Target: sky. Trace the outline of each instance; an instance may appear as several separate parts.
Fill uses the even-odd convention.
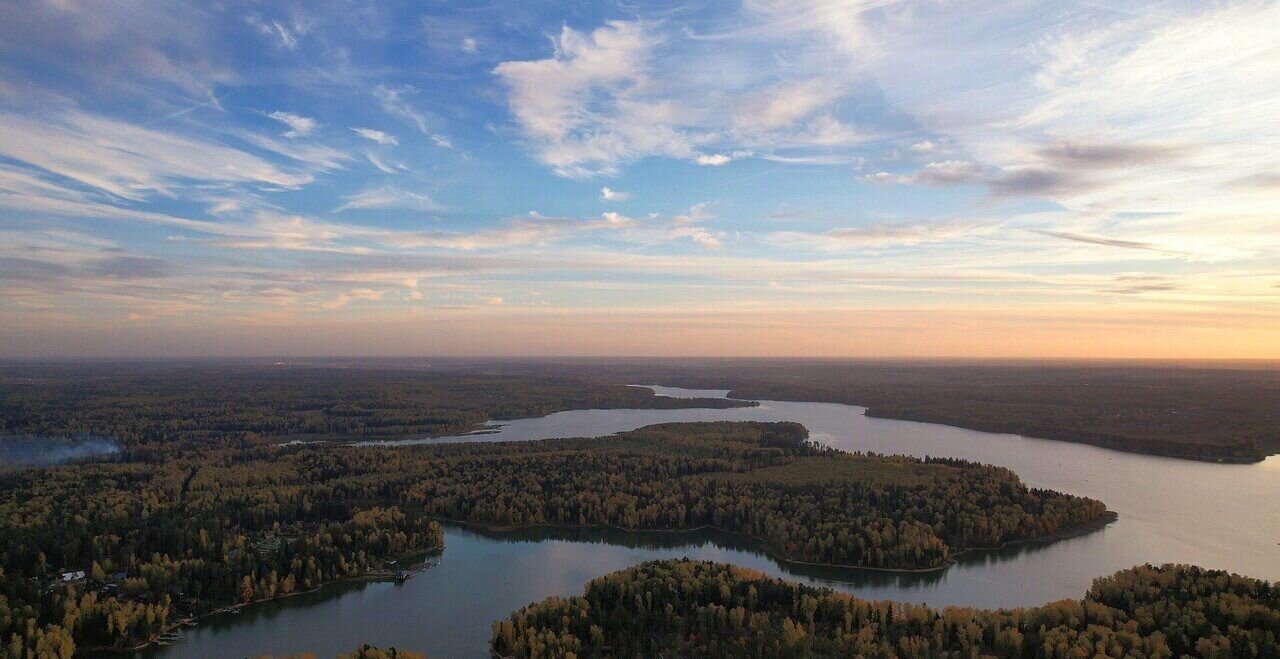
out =
[[[680,356],[1280,358],[1280,2],[754,0],[715,2],[210,2],[14,0],[0,4],[0,357],[292,355],[656,355]]]

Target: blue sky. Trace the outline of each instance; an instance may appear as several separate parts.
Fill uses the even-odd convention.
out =
[[[747,0],[741,3],[97,2],[6,2],[0,15],[0,355],[408,354],[703,354],[1280,357],[1280,6],[1273,2],[1000,2],[857,0]]]

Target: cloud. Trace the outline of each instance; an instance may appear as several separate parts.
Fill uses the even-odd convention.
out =
[[[929,163],[914,172],[907,174],[895,174],[883,171],[861,177],[863,181],[876,184],[920,185],[931,187],[946,187],[964,185],[985,185],[994,197],[1032,196],[1051,197],[1089,189],[1098,184],[1071,169],[1025,166],[1012,168],[992,174],[984,173],[979,166],[969,161],[949,160]]]
[[[384,85],[378,85],[374,90],[374,95],[385,111],[417,128],[419,132],[429,137],[436,144],[444,148],[453,148],[447,137],[433,130],[432,125],[441,122],[435,116],[414,106],[407,99],[418,91],[411,86],[395,87]]]
[[[164,277],[168,275],[168,263],[162,259],[148,257],[118,256],[99,260],[90,265],[89,272],[94,275],[116,279],[151,279]]]
[[[785,83],[763,91],[754,99],[748,99],[734,116],[734,125],[737,130],[748,133],[773,130],[790,126],[828,105],[842,95],[842,91],[825,80],[805,80]]]
[[[286,125],[290,129],[282,134],[286,138],[295,138],[305,136],[311,133],[317,125],[314,119],[299,115],[294,113],[281,111],[276,111],[266,115]]]
[[[817,34],[823,39],[820,48],[834,46],[839,52],[865,57],[875,56],[876,46],[873,36],[874,31],[867,26],[865,15],[887,5],[891,5],[897,0],[746,0],[745,5],[748,10],[759,15],[762,20],[775,35],[804,33]],[[811,41],[800,37],[799,41]]]
[[[381,145],[388,145],[395,146],[400,143],[397,137],[379,130],[361,127],[352,127],[351,130],[361,137],[375,142]]]
[[[985,227],[977,223],[952,221],[947,222],[895,223],[877,223],[864,226],[836,228],[820,234],[786,231],[769,233],[770,242],[787,247],[825,251],[840,251],[852,248],[882,249],[893,247],[908,247],[933,243],[952,242],[983,231]]]
[[[211,241],[216,246],[235,249],[264,249],[303,250],[330,249],[335,240],[358,233],[339,226],[322,223],[303,216],[270,212],[260,212],[255,215],[253,224],[226,237]]]
[[[625,201],[631,197],[630,193],[614,190],[606,186],[601,188],[600,197],[599,195],[600,201],[610,202],[617,201]]]
[[[615,228],[627,226],[635,224],[635,220],[631,218],[616,212],[609,211],[609,212],[602,213],[600,222],[590,224],[593,227],[600,227]]]
[[[376,168],[386,174],[398,174],[398,171],[382,161],[377,155],[371,152],[366,152],[366,159]]]
[[[879,172],[862,177],[864,181],[875,183],[888,183],[922,185],[936,187],[982,183],[983,177],[978,166],[971,162],[960,160],[948,160],[929,163],[912,173],[903,175],[898,175],[887,172]]]
[[[642,90],[648,84],[647,61],[653,40],[638,22],[612,21],[586,35],[566,26],[553,41],[554,53],[549,59],[503,62],[493,70],[509,88],[508,106],[537,157],[561,176],[576,177],[615,173],[618,164],[653,155],[688,158],[694,155],[688,140],[675,125],[679,120],[676,104],[643,96]]]
[[[22,58],[22,73],[55,72],[40,82],[65,81],[68,93],[110,89],[135,91],[139,81],[169,83],[182,92],[203,95],[218,85],[233,83],[239,78],[224,49],[217,44],[218,31],[212,28],[218,14],[205,4],[175,3],[151,0],[113,3],[107,8],[99,3],[27,1],[0,4],[0,55]],[[37,90],[23,84],[25,95]],[[17,72],[10,70],[6,78]]]
[[[746,15],[718,14],[716,21],[736,26],[713,34],[678,31],[662,21],[609,21],[587,33],[565,26],[552,40],[552,54],[544,59],[503,61],[493,70],[506,86],[509,110],[532,156],[561,176],[577,178],[616,174],[623,165],[651,157],[679,159],[712,166],[755,154],[811,164],[838,157],[839,164],[853,161],[849,148],[866,142],[886,117],[882,101],[866,90],[867,80],[842,57],[836,65],[813,44],[809,27],[793,30],[793,16],[778,22],[751,10]],[[775,28],[785,23],[787,33],[808,39],[796,61],[787,56],[772,61],[764,54],[789,47]],[[810,73],[805,67],[823,56],[828,60]],[[863,118],[872,133],[863,133]],[[750,24],[738,30],[737,20]]]
[[[1247,175],[1234,179],[1229,182],[1232,187],[1246,188],[1260,190],[1280,190],[1280,172],[1274,173],[1260,173]]]
[[[506,247],[525,246],[547,243],[561,236],[567,228],[566,223],[559,221],[546,221],[544,217],[530,220],[517,220],[509,222],[506,226],[466,233],[442,231],[416,232],[407,232],[394,237],[395,245],[408,248],[433,248],[466,251],[486,250]]]
[[[1079,242],[1088,244],[1119,248],[1158,251],[1164,252],[1168,251],[1153,243],[1096,236],[1071,232],[1040,229],[1031,229],[1035,233],[1064,240]]]
[[[1175,291],[1183,288],[1180,284],[1164,276],[1146,275],[1118,275],[1113,278],[1111,285],[1100,290],[1105,293],[1129,295],[1136,295],[1146,293]]]
[[[692,206],[683,213],[672,218],[672,223],[680,226],[693,224],[707,220],[715,217],[707,211],[709,203],[703,202]]]
[[[671,231],[670,238],[687,238],[699,246],[710,249],[719,249],[723,247],[722,239],[725,235],[721,232],[713,232],[701,227],[691,226],[681,226]]]
[[[715,154],[698,154],[695,159],[696,164],[706,166],[718,166],[726,164],[734,158],[727,155],[717,153]]]
[[[344,203],[332,211],[339,212],[348,210],[393,208],[425,211],[438,210],[441,208],[428,194],[404,190],[393,186],[385,185],[368,189],[343,197]]]
[[[294,188],[310,183],[314,176],[304,171],[289,171],[250,153],[210,141],[122,122],[77,111],[72,111],[37,120],[0,112],[0,134],[22,135],[23,139],[0,139],[0,155],[31,165],[123,199],[140,200],[153,193],[170,194],[189,181],[248,183]]]
[[[1060,141],[1039,149],[1037,153],[1043,158],[1063,165],[1091,167],[1127,167],[1168,161],[1182,156],[1188,152],[1188,147],[1181,145],[1155,144],[1131,144],[1092,142]]]
[[[998,196],[1047,196],[1054,197],[1088,189],[1098,184],[1085,180],[1077,173],[1067,170],[1046,169],[1035,167],[1021,167],[1009,169],[989,179],[987,183],[992,194]]]
[[[464,37],[461,42],[461,49],[467,53],[473,53],[477,52],[477,40],[471,37]]]
[[[875,224],[863,227],[850,227],[834,229],[825,234],[829,239],[844,244],[877,247],[911,245],[952,240],[970,234],[976,228],[973,224],[957,222],[938,222],[934,223],[904,224]]]
[[[262,19],[254,14],[245,18],[246,23],[253,27],[258,33],[269,38],[279,47],[288,50],[293,50],[297,48],[300,39],[310,31],[310,25],[300,20],[288,21]]]
[[[0,280],[23,281],[43,281],[63,277],[72,273],[71,269],[64,265],[41,260],[19,257],[0,257]]]
[[[343,292],[333,299],[318,305],[324,309],[336,309],[344,307],[352,302],[361,301],[377,301],[382,299],[385,295],[386,291],[370,289],[371,288],[361,288]]]
[[[344,152],[321,144],[286,141],[282,141],[256,134],[243,132],[238,135],[247,142],[261,149],[273,152],[279,155],[310,165],[317,171],[329,171],[343,168],[344,163],[353,160],[351,156]]]

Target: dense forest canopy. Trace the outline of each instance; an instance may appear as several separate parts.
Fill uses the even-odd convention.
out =
[[[831,657],[912,658],[993,656],[1056,659],[1100,657],[1135,658],[1201,657],[1207,659],[1280,657],[1280,588],[1266,582],[1190,566],[1136,567],[1096,581],[1084,598],[1013,610],[937,609],[901,603],[862,600],[849,595],[770,578],[751,570],[717,563],[670,560],[646,563],[590,581],[582,596],[550,599],[528,606],[495,623],[491,644],[495,656],[525,658],[661,657],[786,658]]]
[[[494,526],[560,525],[671,529],[712,527],[749,536],[782,559],[891,568],[944,567],[957,550],[1049,535],[1105,518],[1105,507],[1097,501],[1025,487],[1010,470],[959,461],[845,454],[813,445],[798,423],[662,424],[607,438],[429,445],[395,448],[241,441],[232,446],[192,441],[154,445],[141,459],[11,471],[0,476],[0,634],[11,657],[65,655],[75,645],[123,647],[145,641],[179,617],[310,589],[328,581],[367,574],[439,546],[444,540],[437,518]],[[85,577],[63,582],[58,575],[82,570]]]
[[[243,365],[219,362],[183,363],[57,364],[0,367],[0,443],[7,434],[55,438],[85,434],[112,438],[131,448],[162,441],[240,439],[250,434],[288,438],[387,438],[414,435],[442,435],[471,431],[486,420],[541,416],[565,410],[601,408],[719,408],[745,406],[750,403],[718,399],[677,399],[656,396],[647,389],[549,373],[517,377],[406,369],[369,369],[356,367]]]

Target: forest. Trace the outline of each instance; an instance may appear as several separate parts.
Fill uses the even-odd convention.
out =
[[[832,402],[868,407],[868,416],[944,424],[978,430],[1084,443],[1126,451],[1208,461],[1255,462],[1280,451],[1280,370],[1275,364],[1244,362],[1186,363],[1140,361],[1081,362],[887,361],[791,359],[691,360],[680,362],[648,360],[590,360],[513,363],[480,362],[460,363],[455,368],[476,374],[526,375],[552,369],[562,374],[595,377],[600,381],[653,382],[692,388],[731,389],[730,396],[739,399]]]
[[[494,625],[491,646],[494,656],[520,659],[618,657],[804,658],[813,657],[923,658],[988,656],[1057,659],[1101,657],[1140,658],[1200,657],[1206,659],[1280,657],[1280,586],[1227,573],[1183,565],[1139,566],[1096,580],[1082,600],[1065,600],[1031,608],[1004,610],[958,608],[934,609],[912,604],[862,600],[846,594],[767,577],[755,571],[729,565],[683,559],[645,563],[592,580],[581,596],[551,598],[521,609]]]
[[[515,360],[315,360],[286,364],[219,361],[177,362],[35,363],[0,365],[0,435],[60,437],[85,433],[113,437],[127,446],[179,439],[215,440],[252,434],[284,438],[382,438],[452,434],[476,429],[485,420],[539,416],[563,410],[597,408],[717,408],[750,405],[750,400],[835,402],[867,407],[869,416],[938,423],[980,430],[1086,443],[1127,451],[1210,461],[1253,462],[1280,451],[1280,369],[1246,363],[1182,364],[1159,362],[961,362],[818,360]],[[665,398],[627,382],[730,390],[733,400]]]
[[[781,559],[902,569],[943,567],[959,550],[1045,536],[1107,518],[1101,502],[1026,487],[1009,470],[954,460],[847,454],[816,446],[797,423],[661,424],[608,438],[427,445],[397,448],[277,443],[256,439],[159,443],[120,461],[13,470],[0,475],[0,657],[69,656],[74,648],[128,647],[143,643],[180,618],[314,588],[329,581],[373,574],[437,548],[445,541],[438,520],[449,519],[491,526],[608,525],[632,528],[687,529],[709,526],[753,538]]]
[[[290,439],[390,438],[455,434],[474,430],[487,420],[541,416],[565,410],[601,408],[718,408],[747,406],[749,402],[718,399],[680,399],[655,396],[651,390],[558,374],[555,369],[536,375],[513,377],[418,369],[362,368],[357,366],[240,364],[231,362],[165,362],[119,363],[0,365],[0,444],[9,436],[56,438],[85,434],[111,438],[134,451],[158,442],[239,440],[249,435]]]

